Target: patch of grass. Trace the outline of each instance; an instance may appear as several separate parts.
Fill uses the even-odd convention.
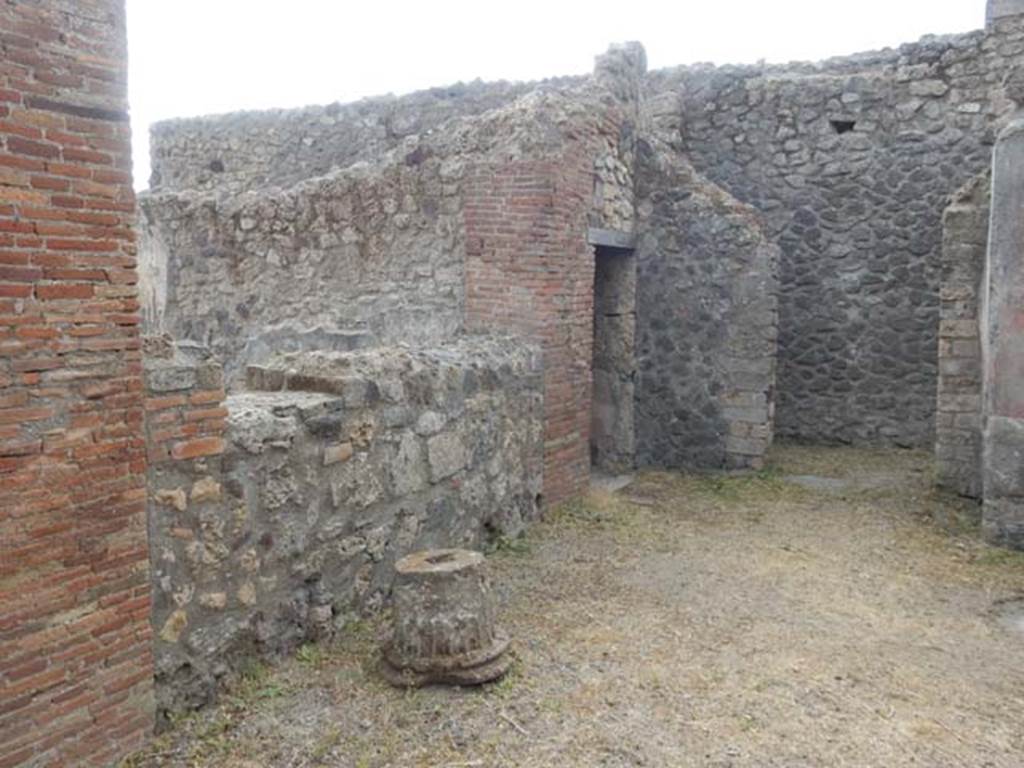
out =
[[[117,765],[118,768],[145,768],[154,755],[165,753],[169,752],[173,744],[173,732],[167,732],[153,740],[144,751],[137,752],[122,759]],[[178,722],[186,718],[179,718],[179,721],[172,721],[175,727],[177,727]]]
[[[676,483],[684,493],[695,494],[717,503],[732,506],[768,501],[779,502],[791,501],[797,502],[807,498],[810,491],[786,481],[784,476],[778,467],[772,466],[758,471],[739,473],[721,473],[697,475],[684,475]]]
[[[603,490],[591,490],[587,495],[562,504],[549,514],[548,521],[556,525],[614,528],[632,527],[643,513],[642,508],[630,503],[628,498]]]
[[[274,675],[273,670],[270,666],[260,661],[251,661],[240,670],[233,684],[229,687],[226,701],[239,709],[245,709],[261,701],[279,698],[287,692],[286,686]]]
[[[316,668],[322,667],[326,659],[326,655],[325,651],[321,646],[314,643],[307,643],[299,648],[295,655],[297,662],[305,666]]]
[[[748,732],[754,730],[758,727],[758,722],[754,717],[748,714],[746,714],[739,717],[739,727],[742,732]]]
[[[527,538],[524,536],[511,537],[502,535],[496,537],[488,543],[485,549],[486,556],[525,556],[531,554],[531,546]]]
[[[189,754],[189,761],[206,760],[223,758],[229,755],[232,749],[232,743],[231,732],[234,728],[235,722],[230,716],[224,713],[220,713],[208,721],[206,725],[194,735]]]
[[[975,561],[976,564],[985,567],[1019,569],[1024,570],[1024,552],[994,547],[990,547],[981,552]]]
[[[337,727],[332,727],[318,739],[310,753],[310,759],[316,763],[322,763],[327,756],[339,745],[343,737],[343,733],[341,729]]]
[[[509,670],[502,678],[495,682],[485,686],[486,693],[500,698],[509,698],[516,690],[523,677],[520,660],[514,656],[513,662]]]
[[[605,516],[584,498],[577,498],[564,503],[553,509],[547,514],[547,522],[557,525],[564,524],[590,524],[604,522]]]

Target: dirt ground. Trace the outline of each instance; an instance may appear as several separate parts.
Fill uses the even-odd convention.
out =
[[[586,501],[558,511],[521,541],[505,542],[491,557],[492,574],[501,594],[503,623],[516,639],[516,665],[506,680],[477,690],[428,689],[405,693],[386,686],[376,673],[376,638],[381,622],[356,622],[334,645],[303,647],[295,658],[272,669],[256,666],[217,707],[184,720],[128,765],[244,768],[573,766],[840,767],[951,766],[1014,768],[1024,767],[1024,556],[984,547],[972,520],[977,508],[931,490],[930,457],[918,453],[785,447],[776,449],[770,470],[753,475],[701,477],[648,472],[617,493],[595,491]]]

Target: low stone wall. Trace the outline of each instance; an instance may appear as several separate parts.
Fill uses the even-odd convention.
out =
[[[324,352],[283,355],[248,371],[249,391],[229,396],[224,458],[189,458],[178,448],[182,461],[156,467],[151,500],[158,702],[161,714],[202,705],[215,692],[219,680],[247,657],[284,652],[308,639],[328,635],[343,625],[352,611],[379,609],[388,598],[394,561],[408,552],[425,547],[482,547],[493,537],[516,534],[537,515],[543,477],[542,376],[539,351],[511,338],[472,336],[432,349],[384,348],[347,353]],[[181,385],[192,377],[183,370]]]
[[[981,497],[982,412],[982,358],[980,334],[980,312],[982,284],[985,272],[989,222],[991,174],[987,171],[962,188],[944,214],[939,342],[939,370],[936,423],[936,441],[937,479],[940,485],[968,497]]]

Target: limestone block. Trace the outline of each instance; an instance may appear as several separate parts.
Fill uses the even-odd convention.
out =
[[[145,377],[147,389],[154,393],[169,392],[193,389],[197,382],[197,369],[191,366],[148,367]]]
[[[154,500],[159,504],[172,507],[180,512],[186,512],[188,505],[188,498],[184,489],[173,489],[169,490],[163,490],[157,491],[154,495]]]
[[[346,462],[352,458],[354,454],[354,449],[352,443],[348,442],[338,444],[328,445],[324,448],[323,462],[324,466],[329,466],[340,463]]]
[[[183,609],[176,609],[168,618],[165,622],[159,633],[160,640],[170,643],[177,643],[188,624],[188,613]]]
[[[212,610],[223,610],[227,604],[227,593],[219,592],[214,593],[206,593],[199,596],[199,602],[202,607]]]
[[[443,429],[445,422],[444,417],[440,414],[434,411],[426,411],[420,415],[416,423],[416,433],[422,436],[430,436],[435,435]]]
[[[402,497],[416,492],[427,486],[427,470],[422,443],[415,434],[408,432],[401,437],[390,471],[392,489],[395,496]]]
[[[427,445],[431,482],[436,483],[453,475],[465,468],[468,460],[468,455],[465,444],[461,438],[454,432],[447,432],[435,436],[429,439]]]
[[[197,503],[221,500],[222,494],[222,488],[220,484],[211,477],[206,477],[199,480],[193,485],[190,496],[192,502]]]

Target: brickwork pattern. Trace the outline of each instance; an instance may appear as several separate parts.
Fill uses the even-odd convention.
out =
[[[0,767],[106,765],[142,743],[152,726],[152,673],[148,552],[145,522],[145,448],[141,433],[143,420],[130,156],[126,91],[124,11],[121,0],[11,0],[0,7],[0,500]]]
[[[544,462],[544,503],[553,506],[582,492],[589,482],[590,462],[589,448],[593,322],[594,253],[584,238],[593,185],[593,158],[582,143],[567,145],[563,155],[551,159],[478,166],[467,181],[464,210],[466,239],[466,316],[469,329],[510,329],[540,342],[543,348],[545,415]]]

